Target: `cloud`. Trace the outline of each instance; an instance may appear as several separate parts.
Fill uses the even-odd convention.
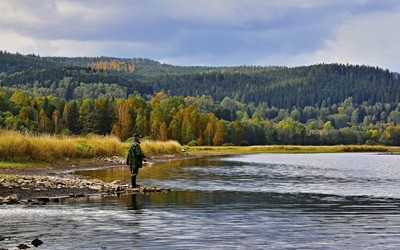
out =
[[[280,65],[293,66],[324,62],[344,62],[375,65],[397,69],[396,57],[400,53],[397,44],[399,31],[396,25],[400,21],[398,10],[399,2],[392,0],[323,0],[168,0],[86,0],[20,1],[2,0],[0,4],[0,49],[26,54],[33,53],[45,56],[90,56],[143,57],[178,65]]]
[[[0,43],[0,50],[7,50],[11,52],[19,52],[25,54],[30,54],[37,51],[40,48],[41,44],[36,40],[30,37],[22,35],[18,33],[8,30],[2,30],[1,34]]]
[[[315,52],[311,60],[315,62],[336,62],[377,66],[400,72],[399,58],[400,54],[400,27],[396,24],[400,23],[400,8],[389,12],[380,12],[349,20],[338,28],[334,39],[325,40],[325,47],[320,49]]]

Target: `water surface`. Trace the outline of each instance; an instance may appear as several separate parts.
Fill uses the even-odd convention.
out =
[[[20,243],[28,243],[37,236],[45,242],[40,249],[228,249],[397,249],[400,243],[400,156],[368,153],[341,153],[337,154],[260,154],[186,160],[168,163],[157,166],[143,168],[138,179],[139,184],[173,189],[168,193],[156,193],[148,195],[129,195],[87,198],[60,205],[56,204],[45,206],[0,206],[0,236],[6,239],[0,242],[0,247],[14,247]],[[118,179],[129,182],[128,168],[120,167],[104,170],[79,172],[89,177],[110,181]]]

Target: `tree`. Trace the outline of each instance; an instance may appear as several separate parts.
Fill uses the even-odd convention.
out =
[[[182,143],[185,144],[189,143],[191,141],[196,139],[198,134],[196,130],[196,125],[198,117],[198,115],[197,110],[195,106],[191,105],[183,110],[182,131]]]
[[[116,102],[114,109],[116,119],[113,125],[112,132],[115,135],[123,141],[124,141],[131,137],[133,133],[133,126],[134,128],[132,110],[130,109],[128,100],[121,99]]]
[[[167,141],[168,139],[168,135],[167,126],[165,122],[162,122],[161,127],[160,125],[159,136],[157,139],[161,141]]]
[[[8,111],[10,107],[9,106],[9,101],[4,92],[0,92],[0,111],[4,111],[2,112]]]
[[[284,144],[302,144],[304,140],[305,132],[305,126],[301,123],[298,121],[294,121],[293,118],[289,117],[281,121],[276,125],[277,132],[280,139],[280,142]]]
[[[333,124],[336,129],[338,129],[346,127],[348,124],[349,117],[347,115],[343,114],[333,114],[335,115],[330,115],[328,118]]]
[[[68,103],[67,103],[64,108],[63,115],[64,127],[74,134],[80,134],[81,132],[81,122],[79,118],[79,109],[77,101],[72,101]]]
[[[183,143],[182,136],[182,131],[183,125],[182,127],[184,114],[185,109],[180,109],[182,110],[179,110],[174,114],[173,119],[169,125],[168,130],[169,138],[179,141],[181,143]]]
[[[32,98],[28,93],[21,91],[18,90],[13,93],[10,99],[10,101],[22,107],[27,106],[32,106]]]
[[[389,125],[385,130],[382,136],[381,140],[385,143],[389,145],[396,146],[400,146],[400,125],[395,126],[393,125]]]
[[[331,122],[329,121],[328,121],[324,124],[323,129],[320,134],[321,136],[321,143],[325,145],[332,145],[336,144],[337,138],[337,130],[333,127]]]
[[[232,134],[233,132],[232,138],[232,142],[236,145],[240,145],[243,140],[244,142],[244,132],[242,124],[240,120],[237,120],[232,123]]]
[[[360,138],[359,132],[355,129],[347,127],[346,127],[338,130],[338,139],[337,143],[342,144],[359,144],[359,136]]]
[[[60,112],[57,110],[55,110],[52,115],[52,123],[54,126],[54,133],[57,134],[61,132],[63,127],[62,128],[61,117]]]
[[[400,123],[400,111],[396,109],[397,110],[395,110],[391,112],[390,113],[389,117],[388,118],[388,122],[391,122],[395,124],[395,125],[399,125]]]
[[[80,120],[82,124],[82,133],[87,134],[89,133],[100,134],[101,130],[101,123],[102,125],[101,115],[96,108],[94,100],[87,98],[83,100],[83,101],[79,111],[80,115]]]
[[[213,145],[217,146],[221,146],[225,141],[225,139],[227,128],[225,122],[222,120],[217,120],[215,126],[215,133],[213,139]]]
[[[216,124],[217,120],[214,114],[211,114],[211,115],[208,120],[204,134],[205,134],[206,142],[207,145],[212,145],[212,140],[214,137],[216,128]]]
[[[143,109],[144,108],[138,108],[140,109],[136,110],[136,115],[134,131],[137,133],[145,135],[148,134],[148,120]]]
[[[162,118],[162,112],[159,104],[157,104],[151,112],[150,119],[151,128],[150,129],[151,134],[154,138],[158,138],[159,136],[160,131],[160,127],[163,121]]]
[[[39,115],[39,125],[40,129],[42,132],[49,133],[53,131],[53,127],[51,126],[51,122],[50,118],[49,118],[44,110],[45,109],[41,109]]]
[[[19,119],[27,121],[37,121],[38,119],[37,113],[35,109],[29,106],[25,106],[24,108],[23,106],[19,112],[19,116],[18,114]]]
[[[112,124],[114,119],[113,100],[108,98],[100,98],[96,100],[95,101],[95,109],[97,113],[97,115],[96,115],[99,120],[99,125],[98,123],[97,128],[100,134],[107,135],[105,134],[110,134],[112,129]]]

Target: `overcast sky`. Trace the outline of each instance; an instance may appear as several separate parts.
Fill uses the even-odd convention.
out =
[[[196,65],[219,66],[254,65],[269,66],[295,66],[335,62],[376,66],[393,71],[400,72],[400,1],[396,0],[63,0],[0,0],[0,50],[25,54],[37,54],[43,56],[107,56],[127,58],[147,58],[174,65]]]

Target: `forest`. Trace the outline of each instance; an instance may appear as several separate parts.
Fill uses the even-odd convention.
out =
[[[400,145],[400,79],[397,73],[375,67],[360,65],[324,64],[291,68],[281,67],[240,66],[234,67],[187,67],[162,64],[149,59],[126,59],[102,57],[92,58],[69,58],[14,54],[0,50],[0,128],[25,132],[74,135],[95,134],[112,134],[124,141],[131,137],[133,132],[138,132],[150,138],[160,140],[175,140],[185,145],[258,145],[281,144],[308,145],[363,144]]]

